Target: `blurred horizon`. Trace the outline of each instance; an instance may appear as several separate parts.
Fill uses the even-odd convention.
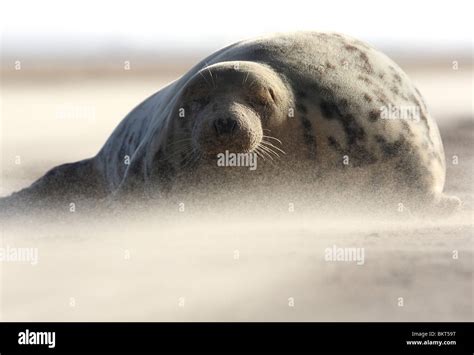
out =
[[[36,60],[32,65],[42,66],[46,62],[64,62],[94,65],[107,59],[117,59],[129,60],[137,58],[143,62],[166,61],[179,59],[194,61],[235,42],[275,32],[310,31],[327,31],[344,33],[367,42],[397,60],[411,60],[423,58],[472,59],[473,49],[470,3],[466,0],[453,0],[449,4],[424,1],[411,2],[407,0],[377,2],[368,0],[357,1],[337,0],[323,3],[309,0],[293,0],[290,5],[265,1],[242,0],[225,8],[216,8],[216,3],[211,0],[196,2],[182,0],[160,3],[144,0],[137,0],[132,3],[122,0],[94,2],[90,0],[74,1],[47,0],[39,2],[24,0],[8,0],[2,2],[0,14],[2,65],[9,66],[13,60]],[[359,9],[371,9],[363,12]]]

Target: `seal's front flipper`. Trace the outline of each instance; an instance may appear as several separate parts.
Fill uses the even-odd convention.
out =
[[[33,207],[40,207],[50,203],[54,203],[76,199],[96,197],[101,198],[104,194],[103,182],[95,170],[93,159],[87,159],[78,162],[65,164],[56,167],[50,170],[42,177],[36,181],[29,187],[14,193],[10,196],[0,199],[0,206],[2,210],[9,209]]]
[[[422,217],[446,217],[451,215],[461,210],[462,208],[462,201],[458,197],[454,196],[450,196],[444,193],[438,194],[431,194],[426,197],[422,198],[418,198],[412,201],[413,211],[415,215]]]
[[[458,197],[454,196],[450,196],[443,193],[435,199],[435,208],[437,213],[449,215],[458,211],[462,208],[462,202]]]

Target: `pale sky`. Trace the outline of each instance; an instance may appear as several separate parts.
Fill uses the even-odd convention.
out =
[[[170,1],[120,0],[43,0],[39,1],[13,0],[1,0],[0,5],[0,21],[2,28],[2,45],[4,54],[8,55],[16,52],[27,53],[65,53],[102,51],[106,48],[133,48],[137,50],[156,50],[173,48],[181,50],[216,49],[238,40],[276,31],[317,30],[335,31],[349,34],[380,46],[397,48],[406,46],[424,51],[462,50],[467,52],[472,44],[472,1],[466,0],[435,1],[409,0],[372,0],[329,0],[325,1],[307,0],[264,1],[260,0],[206,0],[194,1],[174,0]]]

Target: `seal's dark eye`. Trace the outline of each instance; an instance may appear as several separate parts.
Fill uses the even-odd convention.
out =
[[[272,101],[276,103],[276,97],[274,92],[272,88],[269,88],[268,91],[271,97],[271,99],[274,100]]]
[[[255,91],[251,93],[249,99],[251,104],[255,107],[264,107],[268,105],[271,98],[268,90],[267,89],[262,87]]]
[[[209,97],[205,96],[201,97],[197,97],[192,99],[192,103],[200,106],[204,106],[207,105],[210,101]]]
[[[204,106],[208,104],[210,100],[208,88],[204,84],[199,82],[189,86],[185,90],[183,96],[185,100],[193,106]]]

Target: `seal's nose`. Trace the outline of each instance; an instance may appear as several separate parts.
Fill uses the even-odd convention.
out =
[[[228,135],[232,134],[235,130],[237,126],[237,122],[235,119],[229,118],[219,118],[214,121],[214,127],[216,132],[218,136],[228,134]]]

